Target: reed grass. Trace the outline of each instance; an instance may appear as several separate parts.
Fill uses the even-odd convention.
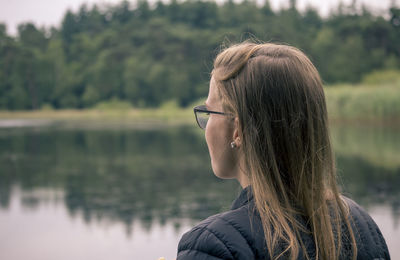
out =
[[[368,122],[381,123],[400,124],[400,85],[383,85],[379,86],[373,85],[343,85],[329,86],[325,87],[326,96],[328,111],[330,119],[335,121],[356,122]]]

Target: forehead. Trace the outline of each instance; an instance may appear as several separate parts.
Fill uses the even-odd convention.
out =
[[[220,102],[220,97],[217,85],[217,83],[213,77],[211,77],[209,87],[209,91],[207,101],[208,104],[212,103],[216,103]]]

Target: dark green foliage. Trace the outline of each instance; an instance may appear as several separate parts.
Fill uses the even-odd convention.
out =
[[[359,82],[363,76],[375,70],[400,68],[400,9],[391,7],[386,17],[374,15],[364,8],[360,11],[342,5],[327,18],[320,17],[317,11],[310,8],[300,13],[296,8],[296,0],[291,0],[289,8],[276,11],[272,10],[268,1],[262,6],[256,5],[255,1],[245,0],[239,3],[229,0],[220,5],[213,2],[193,0],[149,3],[145,0],[141,0],[134,4],[125,1],[113,6],[104,7],[82,5],[77,12],[67,11],[59,29],[38,29],[32,23],[21,24],[18,29],[18,36],[14,38],[7,35],[5,26],[0,23],[0,109],[37,109],[45,105],[57,108],[85,108],[114,98],[128,101],[136,107],[155,107],[172,99],[185,106],[206,95],[208,90],[207,84],[214,56],[223,42],[236,42],[251,38],[294,45],[305,51],[316,65],[326,83],[349,82]]]

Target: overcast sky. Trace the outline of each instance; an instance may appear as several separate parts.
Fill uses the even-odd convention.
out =
[[[0,23],[5,23],[9,34],[16,35],[18,23],[27,22],[32,22],[38,26],[45,26],[47,27],[54,26],[58,27],[67,9],[77,10],[81,4],[86,3],[90,5],[94,3],[105,4],[109,3],[113,4],[118,3],[122,0],[0,0]],[[301,11],[305,6],[310,5],[318,8],[322,15],[326,15],[332,6],[337,6],[340,1],[338,0],[298,0],[298,7]],[[393,1],[398,7],[400,0],[358,0],[359,3],[364,3],[376,12],[379,13],[383,13]],[[283,6],[287,6],[289,1],[290,0],[270,0],[271,5],[275,10]],[[352,2],[352,0],[342,0],[342,2],[347,4]],[[150,0],[149,2],[156,1],[154,0]],[[256,0],[261,2],[264,0]],[[224,0],[217,0],[220,2]]]

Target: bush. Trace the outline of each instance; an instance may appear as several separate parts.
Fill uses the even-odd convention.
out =
[[[49,103],[45,103],[41,106],[41,110],[46,111],[53,111],[54,109],[54,107]]]
[[[163,110],[174,110],[172,111],[179,109],[179,106],[177,100],[173,99],[168,101],[167,101],[162,104],[161,104],[160,108]]]
[[[104,101],[99,103],[94,107],[95,109],[104,110],[128,110],[132,108],[132,104],[126,101],[123,101],[117,98],[112,98],[112,99],[108,101]]]

